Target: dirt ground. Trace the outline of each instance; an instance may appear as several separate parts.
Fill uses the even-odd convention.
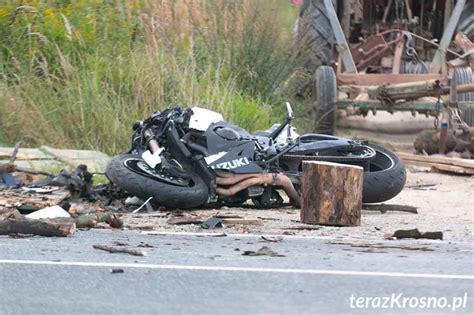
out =
[[[474,221],[473,206],[474,179],[470,176],[456,176],[430,172],[429,169],[408,166],[408,176],[406,188],[395,198],[387,203],[409,205],[418,207],[418,214],[391,211],[385,212],[363,210],[361,223],[360,227],[337,227],[304,225],[299,222],[299,210],[289,206],[277,209],[260,210],[249,208],[227,208],[186,211],[184,215],[196,216],[204,219],[217,215],[230,216],[234,215],[246,218],[261,218],[264,225],[226,225],[222,228],[211,230],[203,230],[199,224],[174,225],[166,223],[174,214],[166,212],[127,214],[125,218],[125,225],[136,226],[142,225],[154,231],[197,232],[270,234],[289,234],[310,236],[346,238],[375,241],[383,239],[385,235],[399,229],[410,229],[417,228],[421,231],[442,231],[444,235],[444,240],[452,242],[471,242],[473,238]]]

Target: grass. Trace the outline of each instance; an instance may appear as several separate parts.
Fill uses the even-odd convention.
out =
[[[114,154],[128,149],[133,122],[157,110],[172,106],[190,107],[199,106],[219,111],[230,121],[250,130],[266,128],[279,119],[287,96],[283,86],[293,68],[292,36],[291,32],[297,9],[284,0],[266,0],[262,1],[178,0],[109,1],[89,0],[67,1],[55,0],[29,1],[5,0],[0,5],[0,134],[6,142],[24,141],[25,145],[36,146],[44,144],[62,148],[95,149]]]

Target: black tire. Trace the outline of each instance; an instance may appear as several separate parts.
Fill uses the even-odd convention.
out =
[[[315,132],[325,134],[334,135],[336,123],[336,113],[337,85],[336,76],[332,67],[328,66],[320,66],[315,73],[315,82],[317,102],[315,110]]]
[[[333,58],[333,44],[335,41],[331,25],[324,5],[324,1],[320,0],[304,0],[300,12],[300,16],[298,22],[297,40],[298,58],[302,67],[308,71],[312,75],[320,65],[330,65]]]
[[[106,174],[110,181],[111,181],[122,189],[133,195],[145,200],[153,196],[152,202],[156,204],[171,208],[177,208],[184,209],[193,208],[204,205],[208,199],[208,188],[202,179],[194,173],[190,173],[190,185],[175,185],[143,175],[131,170],[125,166],[125,162],[131,160],[141,160],[139,156],[130,154],[125,154],[114,157],[107,165]]]
[[[471,68],[465,67],[467,68],[455,68],[454,70],[453,77],[456,81],[458,85],[474,83],[474,79],[473,74]],[[460,115],[464,122],[466,122],[470,127],[474,126],[474,108],[473,104],[463,104],[461,103],[459,107],[461,113]],[[465,93],[457,93],[457,101],[462,102],[470,102],[474,103],[474,92],[469,92]]]
[[[375,157],[371,162],[370,171],[364,172],[363,193],[363,203],[379,203],[391,199],[400,193],[404,186],[406,181],[406,169],[402,162],[394,153],[387,149],[374,144],[370,144],[370,147],[374,148],[377,153]]]
[[[314,74],[317,68],[323,65],[331,65],[333,61],[333,48],[335,40],[330,22],[322,0],[304,0],[297,23],[297,29],[295,41],[295,45],[297,66],[295,71],[291,76],[288,84],[293,95],[299,98],[306,98],[313,93],[313,84]]]
[[[374,144],[368,145],[376,151],[375,157],[370,161],[371,165],[369,171],[364,171],[363,178],[363,203],[377,203],[386,201],[394,197],[400,193],[404,186],[406,181],[406,169],[402,162],[394,153],[387,149]],[[302,158],[286,160],[282,159],[280,165],[286,170],[292,172],[301,172],[301,163],[306,160],[303,156]],[[340,163],[361,165],[359,162],[339,161],[335,161]],[[298,191],[301,187],[296,187]]]
[[[474,41],[474,0],[467,0],[463,11],[460,18],[458,25],[458,31],[460,31],[467,35],[468,38],[472,41]]]

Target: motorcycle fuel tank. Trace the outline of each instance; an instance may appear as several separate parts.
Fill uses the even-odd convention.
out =
[[[262,168],[253,161],[255,144],[251,141],[246,143],[239,145],[227,151],[220,152],[209,156],[205,158],[206,163],[213,169],[218,170],[216,169],[228,170],[239,174],[262,172]]]

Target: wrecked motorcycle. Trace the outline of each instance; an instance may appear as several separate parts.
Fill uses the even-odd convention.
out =
[[[383,147],[363,141],[359,141],[321,134],[310,134],[298,135],[291,124],[294,117],[290,104],[286,103],[288,114],[284,123],[275,125],[267,131],[259,131],[252,134],[239,127],[226,122],[221,114],[209,110],[196,107],[190,109],[172,108],[154,113],[145,120],[135,123],[133,127],[132,147],[127,154],[117,156],[111,160],[107,166],[106,174],[111,181],[125,191],[144,200],[151,197],[155,204],[168,207],[185,209],[214,204],[237,206],[251,200],[256,207],[278,207],[285,201],[279,193],[283,190],[295,207],[300,205],[302,162],[310,160],[334,162],[362,166],[364,170],[363,203],[383,202],[396,196],[403,189],[406,179],[405,167],[396,155]]]

